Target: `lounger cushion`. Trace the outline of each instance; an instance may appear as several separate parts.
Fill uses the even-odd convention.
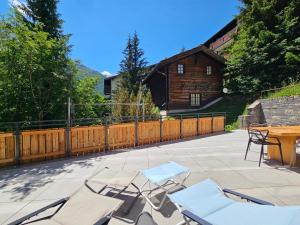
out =
[[[229,205],[234,203],[234,201],[224,196],[222,192],[220,192],[218,185],[214,182],[210,180],[206,180],[200,183],[199,183],[180,191],[170,195],[169,196],[172,202],[176,203],[200,217],[204,217],[221,209]]]
[[[182,209],[190,211],[197,216],[214,225],[300,225],[300,206],[290,206],[282,207],[278,206],[262,205],[250,203],[233,201],[225,196],[216,183],[209,179],[170,195],[169,196],[171,201],[179,205]]]
[[[182,174],[185,173],[189,172],[189,169],[185,167],[174,162],[167,162],[169,163],[162,164],[159,166],[153,168],[147,169],[142,171],[142,173],[150,182],[159,184]]]
[[[119,171],[108,169],[103,169],[105,170],[101,171],[91,178],[90,177],[89,181],[98,183],[106,185],[112,185],[125,187],[130,185],[131,183],[138,174],[138,172],[136,171],[127,171],[119,170]]]
[[[295,225],[300,224],[300,207],[290,206],[283,207],[262,205],[247,203],[239,203],[237,202],[233,204],[203,218],[214,225],[268,225]]]
[[[123,201],[113,198],[100,195],[92,192],[84,186],[78,192],[71,196],[71,197],[65,204],[51,219],[52,220],[62,225],[93,225],[102,220],[106,220],[105,216],[106,217],[110,215],[113,211],[120,207]]]

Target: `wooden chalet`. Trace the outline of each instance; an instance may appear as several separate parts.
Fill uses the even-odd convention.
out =
[[[161,109],[169,111],[190,111],[198,109],[212,101],[218,98],[222,95],[223,79],[223,70],[225,61],[223,57],[217,54],[212,50],[201,44],[200,46],[173,56],[158,63],[146,77],[143,82],[151,91],[154,103]]]

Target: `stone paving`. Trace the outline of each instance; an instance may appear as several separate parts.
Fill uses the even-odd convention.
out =
[[[0,224],[6,224],[22,216],[53,202],[58,199],[68,196],[78,189],[83,184],[84,180],[105,166],[115,169],[134,171],[152,167],[168,161],[175,161],[191,169],[192,173],[186,182],[187,186],[208,178],[214,179],[222,186],[280,205],[300,205],[300,168],[283,167],[279,163],[265,160],[261,167],[258,167],[259,147],[253,146],[245,162],[243,158],[248,138],[246,131],[234,131],[234,132],[199,138],[148,146],[124,151],[117,151],[111,154],[101,155],[94,155],[53,161],[3,170],[0,171]],[[140,197],[129,215],[121,218],[113,218],[109,224],[132,224],[138,214],[142,211],[150,212],[159,225],[178,223],[182,218],[172,203],[167,202],[159,212],[154,210]],[[139,184],[144,181],[142,177],[138,177],[135,183]]]

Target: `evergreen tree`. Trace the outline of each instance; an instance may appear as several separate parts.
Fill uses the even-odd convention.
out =
[[[137,33],[135,32],[133,37],[129,36],[126,47],[123,52],[124,58],[121,62],[120,65],[120,73],[122,76],[121,88],[123,89],[127,89],[129,93],[133,92],[136,95],[139,89],[139,87],[143,78],[143,73],[145,72],[145,68],[147,64],[146,60],[144,57],[144,52],[140,47],[140,42]]]
[[[227,66],[227,72],[230,78],[228,87],[234,91],[244,93],[254,93],[262,90],[281,86],[300,79],[300,0],[292,0],[288,1],[284,0],[243,0],[244,5],[238,18],[239,24],[239,31],[232,46],[230,48],[228,52],[230,56]]]
[[[59,0],[27,0],[27,6],[29,10],[29,12],[27,9],[28,15],[33,21],[35,23],[39,22],[39,23],[43,24],[43,30],[48,33],[49,33],[51,37],[55,37],[57,38],[61,36],[62,34],[62,25],[63,21],[60,18],[60,16],[57,11],[57,5],[59,2]]]

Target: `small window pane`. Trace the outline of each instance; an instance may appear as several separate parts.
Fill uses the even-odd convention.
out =
[[[182,64],[178,64],[177,71],[178,69],[178,74],[184,74],[184,65]]]
[[[191,100],[191,106],[200,106],[201,104],[201,96],[198,92],[198,94],[191,94],[190,98]]]
[[[211,75],[212,73],[212,67],[211,66],[207,66],[207,75]]]

